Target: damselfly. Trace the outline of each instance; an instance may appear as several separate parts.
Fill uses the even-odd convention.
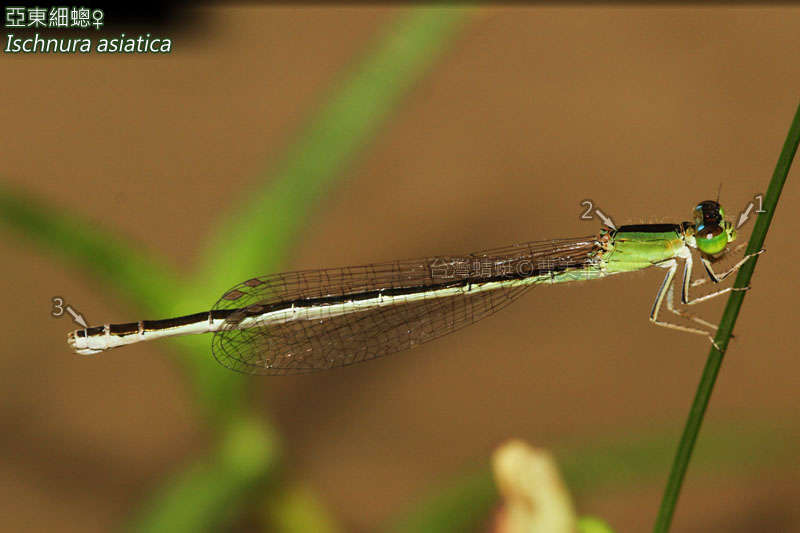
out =
[[[703,201],[694,208],[692,222],[604,227],[599,234],[587,237],[533,242],[459,256],[448,256],[361,266],[283,273],[249,279],[225,293],[210,311],[170,319],[106,325],[76,330],[68,334],[68,342],[78,354],[90,354],[146,340],[179,335],[213,332],[212,352],[222,365],[242,373],[276,375],[305,373],[353,364],[412,348],[466,326],[497,311],[536,285],[596,279],[655,266],[668,269],[650,311],[650,321],[660,326],[710,337],[715,325],[674,306],[674,285],[677,269],[682,262],[681,303],[689,306],[735,290],[731,286],[692,300],[689,289],[706,280],[691,281],[693,254],[697,254],[711,282],[719,283],[757,254],[746,255],[724,273],[716,273],[711,264],[723,255],[737,235],[717,201]],[[686,325],[662,320],[663,307],[686,320]]]

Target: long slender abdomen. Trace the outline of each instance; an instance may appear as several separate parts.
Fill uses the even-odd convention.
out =
[[[217,330],[223,324],[230,313],[217,311],[198,313],[170,319],[149,321],[145,320],[137,322],[121,324],[108,324],[101,326],[76,330],[69,333],[67,337],[68,343],[76,353],[86,355],[95,354],[113,348],[156,338],[180,335],[205,333]]]

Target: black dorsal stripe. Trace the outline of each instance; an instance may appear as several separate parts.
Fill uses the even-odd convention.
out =
[[[552,276],[566,271],[582,268],[588,263],[582,258],[565,264],[558,264],[546,269],[533,269],[529,272],[525,272],[503,275],[480,277],[476,276],[436,283],[403,287],[395,287],[320,297],[304,298],[261,304],[253,304],[245,308],[220,309],[167,319],[155,320],[145,320],[141,322],[141,330],[146,332],[159,331],[214,320],[230,320],[233,325],[245,318],[291,308],[310,308],[375,299],[382,295],[394,297],[432,291],[496,282],[519,280],[546,275]],[[124,336],[140,332],[139,323],[113,324],[109,326],[110,333],[117,336]],[[100,336],[105,334],[104,326],[86,328],[86,336]]]

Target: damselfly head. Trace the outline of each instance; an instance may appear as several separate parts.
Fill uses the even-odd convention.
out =
[[[698,249],[702,252],[709,255],[714,255],[722,253],[728,244],[736,239],[736,230],[731,222],[724,220],[724,210],[717,201],[708,200],[702,202],[695,207],[693,212],[695,233],[695,241]]]

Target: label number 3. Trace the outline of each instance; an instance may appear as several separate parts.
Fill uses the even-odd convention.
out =
[[[52,300],[53,305],[53,309],[51,313],[52,316],[57,318],[63,316],[65,311],[64,306],[64,302],[63,298],[59,297],[53,297]]]

